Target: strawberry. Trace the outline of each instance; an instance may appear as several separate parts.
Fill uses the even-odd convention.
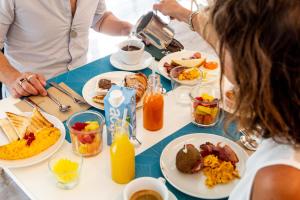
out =
[[[80,134],[82,135],[78,135],[78,140],[83,144],[91,144],[93,141],[95,137],[95,135],[93,134]]]
[[[88,124],[87,123],[77,122],[71,127],[74,129],[78,131],[80,131],[84,129]]]

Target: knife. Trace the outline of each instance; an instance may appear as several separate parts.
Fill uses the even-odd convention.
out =
[[[45,112],[46,112],[46,111],[34,102],[29,98],[28,97],[25,97],[21,99],[33,108],[37,108],[42,111]]]

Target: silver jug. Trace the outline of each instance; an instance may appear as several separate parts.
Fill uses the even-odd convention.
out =
[[[164,23],[154,12],[150,12],[145,15],[142,16],[138,21],[136,25],[136,35],[140,37],[145,38],[153,45],[159,49],[164,49],[173,52],[182,50],[184,48],[182,44],[175,39],[174,38],[174,30],[167,25],[169,24]]]

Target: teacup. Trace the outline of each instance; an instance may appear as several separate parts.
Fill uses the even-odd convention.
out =
[[[134,65],[139,64],[143,56],[144,52],[145,45],[144,44],[142,41],[134,39],[129,39],[124,41],[119,44],[119,57],[122,62],[128,65]]]
[[[123,192],[123,200],[131,200],[133,195],[137,193],[138,192],[147,190],[149,191],[153,191],[157,193],[161,196],[162,200],[168,200],[169,198],[169,192],[165,184],[165,179],[161,178],[155,179],[157,178],[147,177],[142,177],[134,180],[127,184]]]

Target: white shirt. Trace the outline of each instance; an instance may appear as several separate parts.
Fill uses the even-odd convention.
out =
[[[11,65],[21,72],[32,72],[44,74],[47,79],[71,69],[85,64],[88,48],[88,42],[89,28],[95,26],[105,12],[106,8],[104,0],[77,0],[77,8],[73,19],[71,9],[70,0],[0,0],[0,49],[5,48],[5,54]]]
[[[300,169],[300,162],[299,158],[300,156],[300,152],[295,150],[291,145],[280,144],[276,143],[273,139],[265,139],[261,144],[256,152],[248,159],[246,167],[246,171],[238,184],[234,189],[230,195],[229,200],[250,200],[252,186],[256,173],[261,169],[268,166],[281,164],[291,166]]]

